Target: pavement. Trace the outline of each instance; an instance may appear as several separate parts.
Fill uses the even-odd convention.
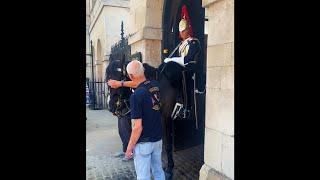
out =
[[[93,110],[87,109],[86,132],[86,180],[135,180],[136,176],[133,161],[124,162],[119,158],[113,157],[114,154],[122,150],[122,144],[118,132],[117,117],[112,115],[108,110]],[[175,163],[173,179],[182,180],[194,180],[199,179],[199,171],[203,163],[203,145],[199,145],[185,150],[178,151],[173,153],[173,157]],[[163,165],[166,164],[165,154],[163,154]]]
[[[113,157],[114,154],[122,150],[121,140],[118,133],[117,118],[110,113],[106,110],[87,110],[86,131],[86,180],[131,180],[136,178],[133,161],[126,162],[122,162],[121,158],[117,158]]]

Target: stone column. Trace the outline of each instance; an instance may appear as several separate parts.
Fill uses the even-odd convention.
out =
[[[208,30],[207,63],[206,106],[205,130],[204,161],[205,162],[200,171],[200,180],[209,180],[213,179],[217,180],[228,179],[234,179],[234,0],[202,0],[203,7],[205,7],[208,15]]]
[[[131,45],[131,54],[138,52],[142,52],[142,58],[143,62],[148,63],[153,66],[157,67],[161,62],[161,51],[162,29],[162,18],[163,0],[130,0],[130,7],[129,24],[130,22],[129,34],[131,35],[129,39],[129,45]]]

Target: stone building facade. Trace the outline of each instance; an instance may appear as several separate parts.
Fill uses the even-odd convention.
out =
[[[206,101],[204,149],[204,163],[200,171],[200,175],[199,179],[203,180],[208,179],[234,179],[234,0],[202,0],[202,6],[205,10],[206,19],[204,31],[207,35],[206,58]],[[95,4],[93,0],[90,0],[91,4],[90,13],[90,21],[89,36],[93,43],[93,48],[96,72],[99,77],[103,77],[104,72],[112,44],[120,39],[120,25],[123,20],[125,29],[125,34],[129,36],[129,45],[131,45],[131,53],[141,52],[143,61],[153,66],[158,66],[161,62],[163,32],[162,21],[166,0],[134,0],[126,1],[96,0]],[[175,0],[180,3],[184,0]]]
[[[121,21],[124,25],[124,31],[125,35],[128,35],[128,26],[129,4],[129,0],[87,0],[89,4],[90,23],[88,31],[90,42],[92,45],[94,73],[95,79],[100,80],[105,80],[105,70],[108,64],[109,56],[110,56],[111,46],[121,39],[121,34]],[[91,44],[89,48],[90,50]]]

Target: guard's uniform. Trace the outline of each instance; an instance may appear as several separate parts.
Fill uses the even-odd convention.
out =
[[[195,57],[200,50],[200,41],[196,38],[192,37],[192,33],[189,32],[193,29],[186,19],[181,19],[181,20],[179,23],[179,31],[182,32],[188,29],[190,37],[181,42],[179,46],[179,57],[173,57],[167,58],[163,61],[166,63],[170,61],[173,61],[179,64],[184,67],[189,64],[191,63],[195,63]]]
[[[179,64],[184,67],[188,67],[187,68],[192,64],[195,64],[195,57],[200,50],[200,43],[198,39],[197,38],[189,37],[183,41],[179,47],[179,57],[166,58],[164,61],[166,63],[170,61],[173,61]]]
[[[195,57],[200,50],[200,44],[198,39],[197,38],[189,37],[189,38],[183,41],[179,48],[179,56],[184,59],[183,60],[185,67],[189,69],[186,70],[192,70],[194,73],[195,69],[195,63],[196,57]]]
[[[193,104],[192,97],[194,83],[192,77],[195,72],[196,72],[197,68],[196,59],[200,51],[200,43],[198,39],[197,38],[189,37],[183,41],[179,47],[179,51],[178,52],[180,57],[166,58],[164,62],[174,61],[175,62],[179,64],[185,68],[185,71],[183,72],[185,76],[186,96],[188,97],[184,97],[184,105],[186,105],[187,110],[191,110],[191,105]]]
[[[189,37],[179,44],[179,57],[166,58],[164,61],[166,63],[172,61],[177,63],[186,68],[185,69],[182,73],[183,73],[183,78],[184,84],[183,89],[184,93],[184,104],[187,108],[187,110],[191,110],[192,98],[192,94],[194,87],[194,83],[192,79],[193,74],[196,72],[197,67],[196,63],[198,56],[200,52],[200,43],[198,39],[193,37]],[[182,9],[182,17],[183,17],[179,23],[179,30],[181,33],[185,33],[182,31],[188,30],[189,34],[189,36],[192,36],[192,28],[190,22],[189,16],[185,8],[183,11]],[[184,117],[186,117],[186,113],[184,113]]]

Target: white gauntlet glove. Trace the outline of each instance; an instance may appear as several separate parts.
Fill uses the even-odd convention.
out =
[[[165,58],[164,62],[166,63],[170,61],[170,58]]]
[[[185,66],[184,61],[184,57],[175,57],[171,58],[167,58],[163,61],[166,63],[171,61],[175,62],[184,67]]]

